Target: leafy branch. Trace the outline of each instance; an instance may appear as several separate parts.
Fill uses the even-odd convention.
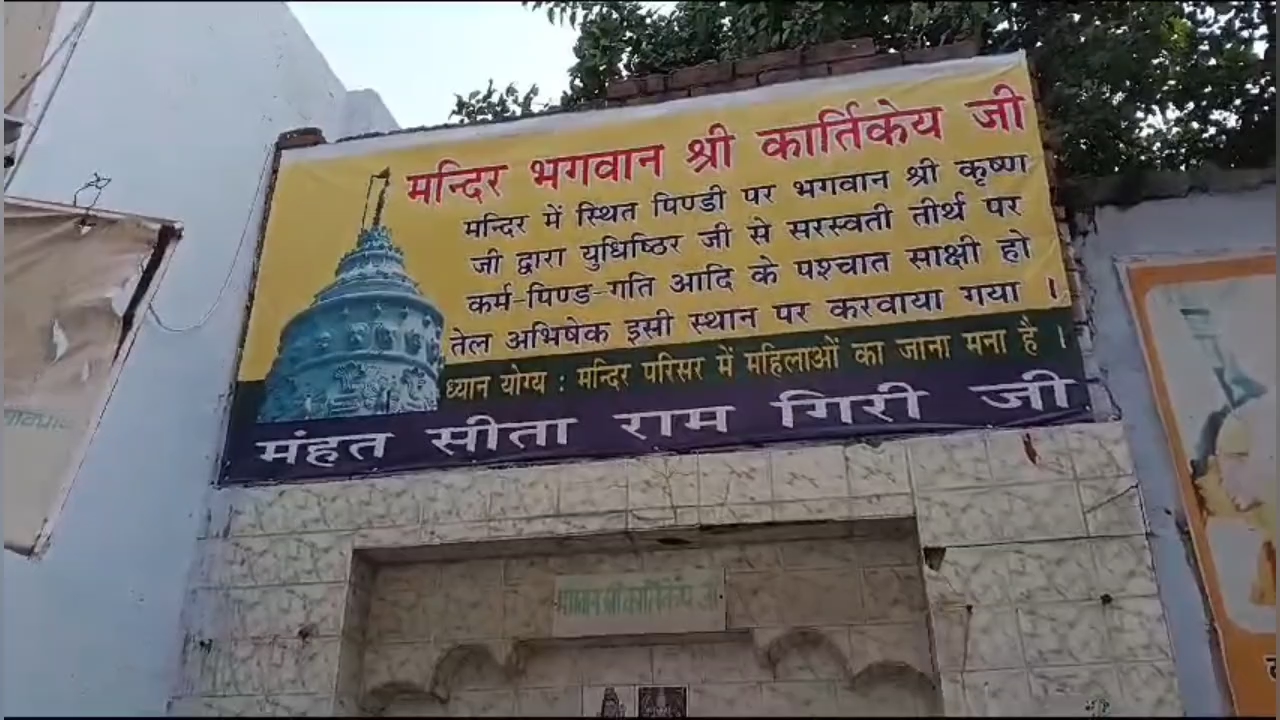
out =
[[[856,37],[871,37],[882,52],[940,46],[967,37],[981,37],[983,54],[1026,51],[1037,72],[1042,101],[1063,143],[1058,159],[1071,175],[1103,175],[1151,168],[1176,170],[1207,162],[1223,167],[1252,167],[1275,163],[1275,2],[906,2],[680,2],[665,14],[632,0],[613,2],[523,2],[524,6],[578,31],[568,89],[555,106],[571,109],[604,97],[607,87],[616,80]],[[458,97],[453,115],[462,122],[519,117],[544,111],[553,105],[537,103],[537,88],[495,90],[492,81],[486,91]]]

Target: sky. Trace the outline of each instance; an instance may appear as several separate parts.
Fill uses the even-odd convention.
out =
[[[544,12],[531,10],[513,2],[291,2],[287,3],[348,91],[367,88],[377,91],[402,128],[446,123],[456,95],[484,89],[491,78],[500,89],[513,81],[523,90],[536,82],[543,100],[556,100],[568,85],[568,69],[574,64],[573,46],[578,33],[569,27],[550,24]]]

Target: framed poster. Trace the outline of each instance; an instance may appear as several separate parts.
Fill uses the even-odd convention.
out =
[[[1233,703],[1239,715],[1274,716],[1275,708],[1276,554],[1275,550],[1276,442],[1276,292],[1274,252],[1242,257],[1149,262],[1121,267],[1139,332],[1156,403],[1170,448],[1200,570],[1220,639]]]

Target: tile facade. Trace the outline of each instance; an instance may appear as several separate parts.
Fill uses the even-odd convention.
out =
[[[706,564],[729,571],[729,622],[752,636],[757,650],[801,627],[827,638],[815,647],[840,648],[846,668],[889,667],[875,658],[920,668],[938,687],[946,714],[1091,714],[1102,702],[1115,714],[1180,712],[1163,612],[1158,598],[1131,459],[1118,422],[920,438],[885,443],[655,457],[545,467],[436,472],[400,477],[218,491],[209,511],[184,617],[183,667],[171,707],[173,713],[323,715],[355,712],[369,703],[370,678],[381,678],[384,692],[408,691],[442,667],[451,674],[450,713],[560,713],[597,711],[604,682],[633,699],[635,687],[671,676],[697,656],[700,679],[689,682],[690,706],[702,714],[733,714],[766,707],[789,713],[887,712],[928,694],[909,689],[913,675],[865,686],[850,674],[834,678],[808,655],[814,645],[779,639],[786,650],[764,676],[754,669],[719,669],[711,650],[642,649],[633,665],[616,658],[601,664],[606,680],[546,660],[522,664],[518,638],[544,634],[547,618],[535,611],[551,575],[574,563],[598,563],[597,573]],[[393,568],[380,564],[393,551],[521,546],[519,541],[697,535],[808,522],[802,527],[869,526],[913,517],[919,543],[868,534],[854,541],[767,541],[679,550],[416,563]],[[484,686],[473,655],[499,664],[506,686]],[[433,603],[415,603],[408,588],[441,587]],[[446,577],[464,565],[466,581]],[[523,666],[519,683],[506,676]]]

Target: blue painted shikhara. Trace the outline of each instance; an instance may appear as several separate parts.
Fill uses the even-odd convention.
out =
[[[282,332],[276,358],[266,378],[264,396],[257,421],[270,423],[434,411],[439,405],[439,377],[444,362],[441,347],[443,317],[405,270],[403,251],[393,243],[390,231],[382,222],[390,170],[374,176],[384,181],[371,223],[361,229],[356,246],[339,261],[333,282],[318,293],[311,305],[293,317]]]

